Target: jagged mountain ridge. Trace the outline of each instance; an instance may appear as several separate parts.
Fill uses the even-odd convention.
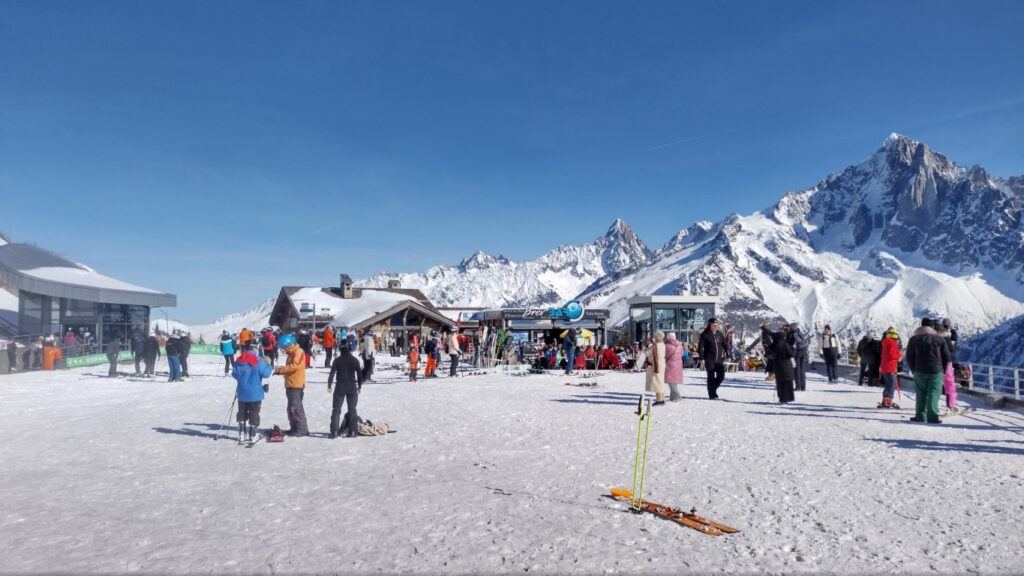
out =
[[[863,162],[829,176],[812,188],[785,194],[773,207],[747,216],[732,215],[716,223],[698,222],[679,232],[655,252],[650,252],[622,220],[617,220],[602,239],[582,246],[561,246],[536,260],[519,262],[478,253],[456,266],[436,266],[421,274],[376,274],[366,283],[377,287],[396,277],[406,286],[419,288],[440,305],[473,306],[551,305],[575,296],[592,306],[610,307],[615,324],[626,321],[626,298],[638,294],[720,295],[722,316],[751,330],[762,321],[797,321],[820,328],[826,323],[852,336],[870,328],[877,332],[892,324],[907,332],[922,314],[953,317],[965,334],[986,330],[1024,312],[1024,229],[1020,223],[1024,178],[995,179],[980,167],[963,168],[922,143],[894,134]]]

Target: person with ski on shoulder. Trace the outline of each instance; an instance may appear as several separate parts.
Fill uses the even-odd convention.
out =
[[[287,354],[286,365],[274,369],[274,375],[284,375],[287,401],[287,413],[290,425],[287,435],[292,436],[308,436],[309,433],[303,406],[306,366],[306,354],[298,344],[294,335],[285,333],[280,340],[280,346]]]
[[[224,329],[220,338],[220,350],[225,360],[224,371],[224,375],[226,376],[234,365],[235,361],[235,349],[233,340],[229,333]]]
[[[898,367],[903,356],[900,346],[899,334],[893,327],[889,327],[883,335],[881,345],[880,380],[884,387],[882,401],[877,408],[890,408],[899,409],[898,405],[893,402],[895,391],[898,384]]]
[[[346,345],[341,347],[338,357],[333,361],[327,383],[327,389],[329,393],[337,376],[337,386],[333,393],[333,398],[329,437],[333,439],[338,437],[342,406],[346,403],[348,408],[346,437],[354,438],[358,436],[358,421],[357,410],[358,398],[364,378],[358,359],[353,355],[351,350]]]
[[[916,392],[915,415],[909,419],[916,422],[941,423],[938,410],[939,395],[942,389],[945,367],[950,360],[949,350],[945,340],[934,329],[934,322],[929,318],[923,318],[920,326],[913,334],[908,342],[906,350],[906,361],[913,374]]]
[[[239,428],[239,443],[243,442],[243,437],[247,437],[249,443],[254,443],[260,423],[260,414],[262,402],[269,389],[269,385],[263,383],[263,379],[268,378],[274,373],[268,357],[261,361],[255,354],[256,347],[254,340],[250,340],[248,346],[234,363],[231,374],[236,381],[236,391],[238,403],[238,410],[236,418]]]
[[[713,400],[718,399],[718,389],[725,378],[725,368],[724,364],[727,354],[724,337],[720,331],[717,319],[712,317],[707,322],[698,339],[698,353],[704,364],[707,376],[707,390],[709,398]]]

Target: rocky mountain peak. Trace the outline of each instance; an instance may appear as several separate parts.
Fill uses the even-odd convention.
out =
[[[646,245],[623,219],[617,218],[609,228],[604,236],[596,242],[601,251],[601,262],[606,273],[619,273],[642,266],[648,262],[652,254]]]

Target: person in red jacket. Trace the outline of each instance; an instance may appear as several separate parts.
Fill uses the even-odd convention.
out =
[[[882,402],[877,407],[882,408],[900,408],[893,401],[893,397],[897,384],[899,363],[903,356],[901,350],[899,333],[890,326],[883,335],[880,368],[880,378],[884,386]]]

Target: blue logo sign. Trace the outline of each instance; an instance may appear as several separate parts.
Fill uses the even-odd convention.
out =
[[[554,320],[565,320],[571,322],[579,321],[583,318],[585,310],[583,304],[576,300],[568,301],[562,308],[548,308],[548,317]]]

